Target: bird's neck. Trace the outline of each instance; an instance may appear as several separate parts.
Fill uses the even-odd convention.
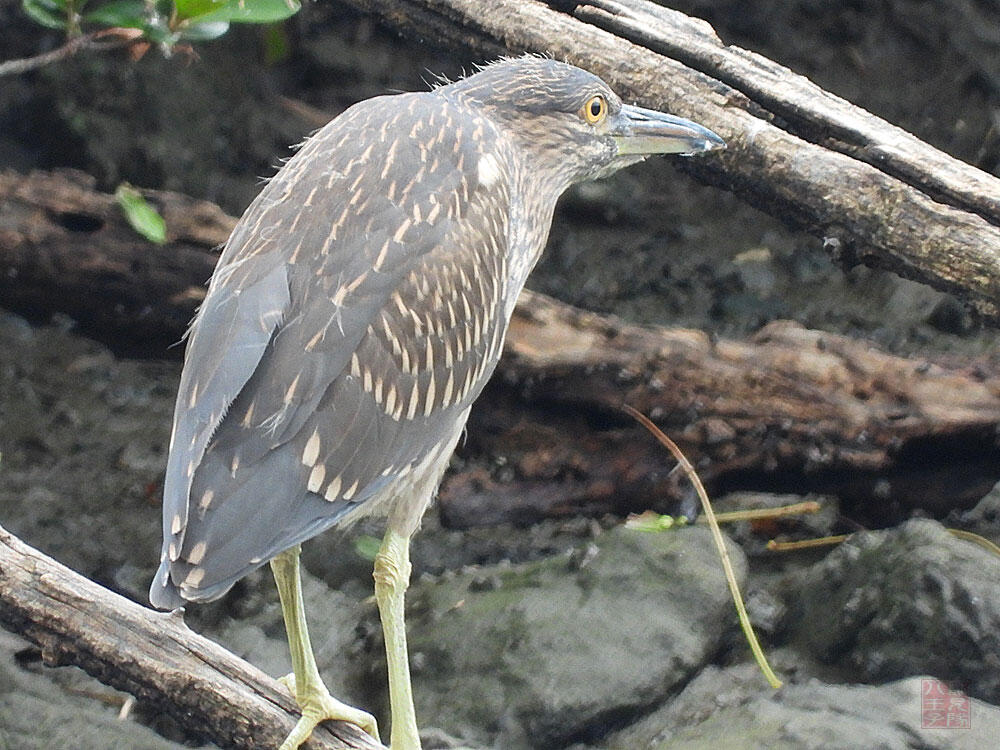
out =
[[[553,185],[538,186],[524,183],[539,178],[526,170],[518,170],[517,179],[523,182],[515,186],[511,209],[508,266],[508,277],[506,303],[506,311],[508,320],[527,278],[539,259],[547,243],[556,202],[564,187]]]

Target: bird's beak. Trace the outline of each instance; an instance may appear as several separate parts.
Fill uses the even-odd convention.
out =
[[[690,120],[636,106],[624,105],[610,131],[616,142],[619,156],[632,155],[674,154],[689,155],[725,148],[725,141],[714,132]]]

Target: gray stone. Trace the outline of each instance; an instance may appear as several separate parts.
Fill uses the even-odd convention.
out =
[[[1000,540],[1000,483],[998,483],[969,511],[958,514],[959,521],[981,535],[987,536],[995,542]]]
[[[439,726],[469,741],[505,748],[553,748],[572,740],[599,736],[661,702],[714,654],[727,628],[736,627],[736,615],[708,529],[692,528],[657,535],[617,528],[569,554],[519,566],[469,569],[455,576],[410,588],[408,620],[418,715],[425,724]],[[745,558],[732,543],[728,547],[740,580],[745,577]],[[462,736],[475,726],[478,736]]]
[[[737,750],[765,748],[769,750],[929,750],[974,750],[994,746],[1000,730],[1000,708],[970,698],[970,728],[922,728],[921,678],[915,677],[881,686],[825,684],[815,679],[770,691],[752,664],[727,669],[707,668],[667,707],[597,745],[604,750]]]
[[[49,669],[35,663],[23,669],[12,656],[16,651],[27,647],[28,643],[0,629],[0,750],[54,750],[63,748],[77,750],[107,750],[111,748],[127,748],[131,750],[181,750],[187,746],[164,739],[148,728],[128,718],[118,719],[118,713],[127,696],[101,684],[79,670],[71,668]]]
[[[343,593],[332,589],[304,568],[301,572],[303,597],[306,602],[306,617],[315,657],[326,685],[333,695],[349,704],[362,705],[364,697],[353,687],[352,672],[356,673],[367,658],[362,652],[364,646],[358,634],[357,624],[361,616],[361,603]],[[245,659],[276,678],[291,672],[290,655],[279,601],[273,584],[269,580],[257,593],[263,600],[261,608],[250,617],[225,617],[209,629],[209,636],[240,657]]]
[[[1000,695],[1000,558],[976,544],[956,538],[937,522],[915,519],[889,531],[859,533],[799,577],[790,597],[794,605],[789,622],[794,640],[821,661],[838,666],[849,680],[882,682],[925,672],[953,683],[971,695],[996,703]]]

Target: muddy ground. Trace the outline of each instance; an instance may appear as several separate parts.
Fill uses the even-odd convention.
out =
[[[997,559],[923,521],[862,537],[834,552],[768,557],[749,529],[735,530],[737,561],[747,573],[752,613],[790,687],[772,696],[749,665],[704,536],[697,529],[657,541],[628,539],[612,518],[458,532],[442,527],[432,511],[415,547],[412,620],[420,717],[473,747],[693,747],[958,747],[991,744],[1000,722],[996,631],[1000,625]],[[81,57],[0,86],[0,168],[83,168],[110,191],[121,181],[205,197],[238,215],[292,145],[316,126],[303,107],[333,116],[358,98],[425,87],[435,74],[456,77],[479,61],[409,41],[334,2],[310,6],[279,34],[244,27],[197,49],[198,57]],[[898,352],[995,354],[998,331],[981,327],[953,298],[886,273],[834,267],[815,238],[798,234],[727,194],[697,185],[665,160],[654,160],[601,183],[575,188],[561,203],[548,250],[528,285],[581,306],[641,322],[697,327],[727,336],[746,336],[777,317],[858,336]],[[178,367],[172,358],[138,360],[113,356],[102,342],[80,337],[70,319],[42,321],[0,314],[0,524],[87,576],[142,601],[159,552],[159,493]],[[966,161],[1000,174],[1000,49],[995,38],[941,2],[828,3],[771,1],[751,4],[692,0],[672,5],[709,19],[723,39],[768,55]],[[200,741],[163,716],[137,705],[127,722],[115,718],[123,697],[70,670],[45,670],[26,643],[5,634],[0,636],[0,748],[196,747]],[[372,525],[350,534],[327,534],[305,550],[321,662],[332,688],[386,718],[368,561],[356,550],[358,535],[379,531]],[[190,622],[274,674],[289,669],[272,586],[260,572],[241,582],[224,601],[192,610]],[[947,680],[973,696],[974,732],[921,728],[920,675]],[[28,55],[58,40],[30,24],[12,2],[0,7],[0,49],[4,58]],[[937,519],[1000,537],[997,492],[977,507]],[[722,504],[774,504],[779,498],[750,495]],[[602,592],[582,617],[575,604],[592,591]],[[631,612],[642,627],[623,627],[620,612]],[[823,498],[829,517],[837,514],[837,498]],[[816,521],[817,535],[835,525]]]

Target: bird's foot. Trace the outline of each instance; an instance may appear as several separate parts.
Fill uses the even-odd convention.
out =
[[[317,725],[326,720],[345,721],[356,725],[379,742],[379,735],[375,718],[370,714],[360,709],[348,705],[332,697],[322,683],[305,687],[302,691],[298,691],[294,674],[288,674],[278,679],[294,696],[302,713],[300,718],[291,732],[280,746],[279,750],[297,750],[310,736]]]

